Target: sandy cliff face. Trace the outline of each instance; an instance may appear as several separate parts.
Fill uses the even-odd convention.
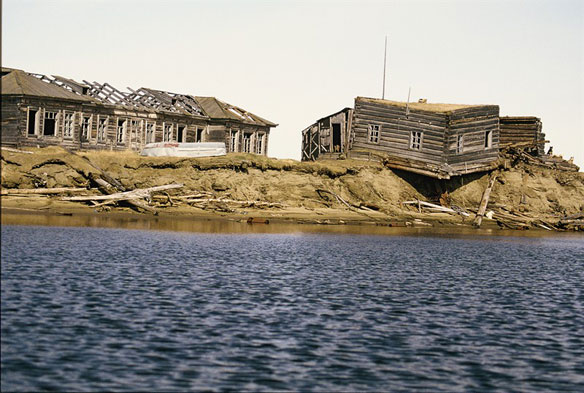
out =
[[[105,172],[117,180],[128,190],[178,183],[184,184],[183,188],[168,191],[168,197],[175,202],[164,205],[164,199],[155,199],[170,212],[184,212],[200,209],[213,210],[214,204],[179,204],[181,195],[203,194],[209,199],[222,198],[237,201],[257,201],[281,204],[280,212],[284,217],[287,210],[318,211],[322,217],[329,208],[333,217],[333,209],[374,217],[415,217],[418,212],[402,205],[402,201],[419,199],[450,204],[472,211],[477,208],[488,180],[488,174],[477,174],[441,181],[401,171],[394,171],[375,163],[351,160],[340,160],[309,163],[238,154],[209,158],[186,158],[142,157],[134,153],[104,152],[91,152],[72,154],[60,148],[29,149],[32,155],[2,150],[1,188],[77,187],[96,188],[95,181]],[[555,218],[584,212],[584,173],[552,170],[521,163],[500,173],[492,191],[489,206],[535,217]],[[3,196],[4,205],[11,203],[9,198]],[[26,204],[26,198],[20,198],[19,204]],[[230,211],[224,207],[218,211]]]

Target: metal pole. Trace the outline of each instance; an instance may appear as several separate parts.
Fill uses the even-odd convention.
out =
[[[385,36],[385,42],[384,57],[383,76],[382,98],[383,100],[384,98],[385,94],[385,90],[386,82],[385,84],[386,76],[386,63],[387,45],[387,36]]]

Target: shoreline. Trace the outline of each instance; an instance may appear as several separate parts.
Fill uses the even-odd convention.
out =
[[[476,231],[474,221],[486,189],[492,189],[481,227],[495,232],[510,229],[520,232],[527,230],[547,231],[582,230],[581,218],[584,211],[584,174],[544,169],[521,163],[500,171],[494,186],[489,174],[473,174],[446,181],[442,181],[406,172],[388,169],[379,163],[346,159],[314,162],[299,162],[238,154],[209,158],[143,157],[130,152],[72,152],[53,147],[28,150],[24,152],[2,151],[2,214],[24,215],[92,217],[110,219],[164,221],[192,221],[244,223],[250,220],[258,224],[268,221],[272,224],[366,227],[463,228]]]
[[[124,211],[96,212],[91,208],[66,207],[38,209],[26,207],[6,207],[3,202],[0,211],[2,225],[11,225],[101,228],[139,230],[157,230],[177,232],[231,234],[319,233],[340,234],[351,234],[393,236],[471,237],[532,237],[581,236],[578,232],[569,231],[563,232],[552,232],[536,228],[521,230],[502,229],[493,220],[485,220],[481,228],[472,227],[472,219],[466,225],[444,217],[428,219],[420,222],[412,220],[412,225],[388,225],[392,223],[399,223],[404,221],[374,221],[356,218],[336,221],[319,220],[322,216],[317,214],[292,217],[288,216],[268,217],[269,223],[247,223],[246,215],[221,215],[211,212],[183,213],[179,214],[164,212],[158,215],[136,213],[128,209]],[[253,218],[261,216],[257,214]]]

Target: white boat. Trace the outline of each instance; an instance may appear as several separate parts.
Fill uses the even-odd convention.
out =
[[[160,157],[200,157],[221,156],[226,155],[226,148],[225,143],[217,142],[180,143],[172,142],[147,143],[141,152],[141,156]]]

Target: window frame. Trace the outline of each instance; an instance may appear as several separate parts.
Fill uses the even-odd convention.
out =
[[[409,148],[412,150],[421,151],[422,149],[423,137],[423,131],[410,131],[410,139]]]
[[[144,143],[146,144],[155,142],[156,126],[156,122],[152,122],[147,120],[145,123],[144,130]]]
[[[119,145],[124,145],[126,142],[127,128],[128,122],[128,118],[118,117],[116,123],[116,144]],[[120,126],[120,122],[122,123]]]
[[[57,137],[58,123],[59,115],[59,111],[51,111],[53,110],[48,111],[45,109],[43,109],[43,119],[42,136],[53,137]],[[54,121],[53,126],[53,133],[51,134],[46,134],[46,129],[47,119],[52,120]],[[48,114],[52,114],[55,116],[51,117],[48,117]]]
[[[256,132],[254,144],[254,149],[256,154],[262,155],[264,151],[264,143],[265,133],[261,132]],[[259,148],[258,150],[258,146],[259,144]]]
[[[252,143],[253,132],[244,132],[243,135],[242,152],[247,153],[251,153]]]
[[[174,123],[170,122],[163,122],[163,136],[162,141],[165,142],[172,142],[173,140],[173,129]]]
[[[230,130],[229,151],[232,152],[237,152],[239,147],[239,135],[240,129],[235,129],[237,130]]]
[[[464,151],[464,134],[457,134],[456,139],[456,154],[462,154]]]
[[[492,148],[492,144],[493,130],[486,130],[485,133],[484,149],[486,150]]]
[[[63,113],[63,117],[62,132],[63,138],[66,139],[72,140],[74,137],[74,133],[75,129],[74,125],[75,121],[75,112],[64,111]],[[69,115],[71,117],[68,119]]]
[[[93,116],[92,114],[86,115],[88,114],[81,113],[80,116],[80,139],[83,143],[84,142],[90,141],[91,137],[91,130],[92,126]],[[84,136],[84,132],[85,126],[87,126],[86,133]],[[85,123],[85,119],[89,119],[87,123]]]
[[[368,129],[368,142],[371,143],[379,144],[382,126],[381,124],[369,124]]]
[[[97,129],[97,133],[96,138],[97,143],[105,143],[107,140],[107,136],[109,124],[109,116],[107,115],[98,115]],[[103,123],[102,125],[102,121],[103,119]]]
[[[40,118],[41,108],[33,107],[27,107],[27,113],[26,117],[27,121],[26,126],[26,136],[29,137],[34,136],[38,136],[39,134]],[[35,112],[34,117],[34,124],[33,133],[29,133],[30,125],[30,114],[31,110]]]

